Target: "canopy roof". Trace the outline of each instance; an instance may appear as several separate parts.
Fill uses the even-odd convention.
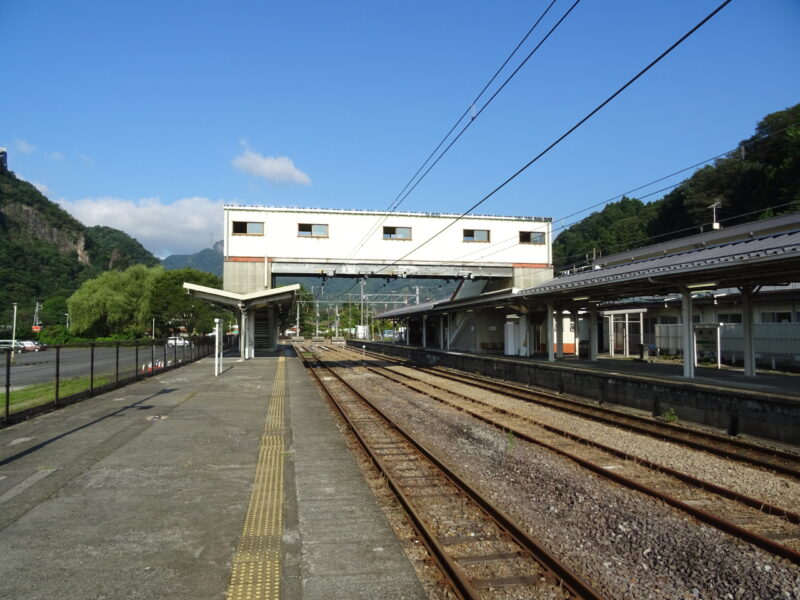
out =
[[[230,308],[237,308],[244,310],[260,308],[273,304],[291,304],[294,300],[296,294],[300,289],[300,285],[296,284],[242,294],[199,285],[191,283],[184,282],[183,286],[191,295],[218,305]]]

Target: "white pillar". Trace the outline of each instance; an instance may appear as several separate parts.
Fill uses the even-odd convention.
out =
[[[546,319],[547,345],[548,362],[555,362],[554,347],[554,322],[554,311],[552,302],[547,302]]]
[[[579,315],[577,310],[571,313],[571,321],[573,325],[573,334],[574,354],[577,358],[579,355],[580,338],[579,333]]]
[[[641,358],[646,360],[648,353],[645,343],[644,320],[644,313],[639,313],[639,342],[641,350]]]
[[[597,327],[598,323],[597,316],[597,309],[593,307],[590,310],[590,323],[589,346],[589,357],[590,361],[598,361],[598,336]]]
[[[447,348],[448,352],[450,350],[451,340],[451,318],[449,314],[445,315],[448,324],[447,329]]]
[[[623,348],[625,357],[629,357],[630,354],[629,349],[630,344],[629,343],[629,316],[627,312],[624,315],[624,333]]]
[[[692,303],[691,292],[685,288],[682,293],[683,342],[683,376],[689,378],[694,378],[695,360],[695,346],[694,331],[692,315]]]
[[[752,287],[745,287],[741,289],[742,301],[742,322],[744,342],[744,375],[750,377],[756,376],[755,356],[753,338],[753,318],[752,291]]]
[[[613,314],[609,316],[609,352],[612,359],[615,355],[615,317]]]

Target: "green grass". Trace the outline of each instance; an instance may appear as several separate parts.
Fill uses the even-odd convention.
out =
[[[36,384],[20,389],[10,391],[10,410],[12,414],[33,407],[53,402],[55,397],[55,381],[46,383]],[[90,379],[88,375],[79,377],[61,380],[59,386],[59,397],[64,398],[88,390],[90,385]],[[101,375],[94,375],[94,387],[98,388],[112,381],[111,376]],[[3,395],[2,402],[6,401]]]

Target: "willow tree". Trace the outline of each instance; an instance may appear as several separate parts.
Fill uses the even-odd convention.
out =
[[[155,280],[164,270],[160,267],[149,268],[142,265],[135,265],[123,271],[108,271],[93,279],[86,281],[67,301],[72,333],[79,335],[93,337],[116,335],[138,336],[143,334],[149,328],[151,297]]]

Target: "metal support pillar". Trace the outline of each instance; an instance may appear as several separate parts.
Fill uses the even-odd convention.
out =
[[[427,347],[427,315],[424,314],[422,318],[422,347],[425,348]]]
[[[609,352],[612,359],[615,355],[615,317],[613,314],[609,316]]]
[[[598,361],[598,333],[597,329],[598,323],[597,316],[598,316],[596,308],[591,308],[590,313],[590,323],[589,330],[590,328],[589,341],[589,357],[590,361]]]
[[[555,311],[556,317],[556,322],[555,320],[556,330],[556,358],[560,359],[564,357],[563,344],[564,331],[563,330],[563,320],[564,322],[563,313],[560,309]]]
[[[624,331],[623,348],[625,357],[629,357],[630,353],[629,332],[629,316],[627,312],[624,315]]]
[[[695,374],[695,343],[693,322],[692,315],[692,303],[691,292],[685,288],[682,293],[683,345],[683,376],[689,378],[694,378]]]
[[[573,336],[574,354],[577,358],[579,355],[580,338],[579,335],[579,318],[578,311],[576,310],[571,313],[571,320],[573,332]]]
[[[555,362],[554,347],[554,308],[552,302],[547,302],[546,317],[546,326],[547,348],[548,362]]]
[[[753,317],[752,294],[753,288],[748,286],[741,289],[742,303],[742,311],[743,345],[744,355],[743,359],[744,367],[744,375],[750,377],[756,376],[755,356],[753,338]]]

